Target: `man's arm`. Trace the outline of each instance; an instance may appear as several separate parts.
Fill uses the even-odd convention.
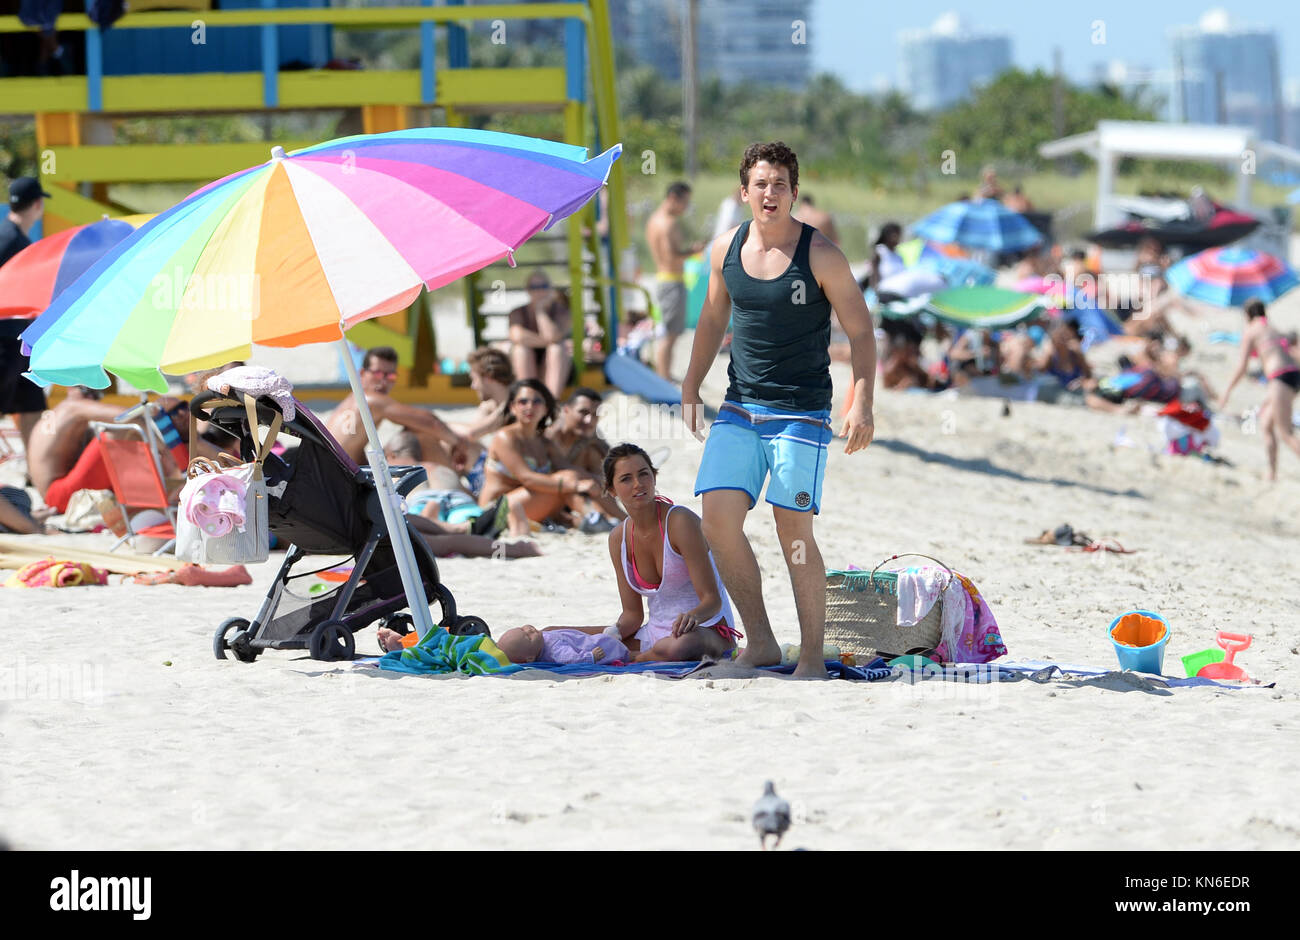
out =
[[[411,431],[429,433],[452,449],[466,446],[468,442],[454,431],[435,414],[420,408],[390,400],[382,410],[382,415],[376,415],[377,420],[385,418]]]
[[[854,385],[853,404],[841,427],[839,436],[846,439],[845,454],[851,454],[868,446],[874,435],[873,406],[877,356],[872,318],[843,253],[821,234],[813,238],[810,255],[813,273],[839,319],[849,341]]]
[[[683,416],[687,426],[696,437],[702,440],[703,417],[698,389],[717,355],[730,317],[731,303],[722,272],[722,266],[735,228],[724,236],[715,240],[710,255],[710,277],[706,296],[694,336],[689,367],[682,384],[682,398]]]
[[[683,243],[683,235],[679,225],[675,222],[670,229],[670,246],[677,259],[683,259],[689,257],[700,251],[705,245],[701,242],[697,242],[686,248]]]

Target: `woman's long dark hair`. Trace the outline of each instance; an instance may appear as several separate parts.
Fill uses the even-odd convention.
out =
[[[603,462],[602,469],[606,491],[612,492],[615,467],[618,461],[625,458],[638,456],[644,459],[647,465],[657,477],[657,468],[654,467],[648,454],[639,445],[624,442],[612,447],[606,455]]]
[[[520,391],[525,388],[538,392],[542,397],[546,405],[546,413],[538,423],[538,433],[542,432],[556,419],[557,407],[555,399],[551,392],[540,380],[533,378],[519,379],[509,386],[506,402],[506,416],[503,427],[516,422],[516,418],[511,410],[512,405]]]

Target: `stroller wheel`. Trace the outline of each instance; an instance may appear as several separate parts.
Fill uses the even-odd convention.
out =
[[[457,621],[456,605],[454,597],[449,589],[444,584],[440,583],[434,587],[433,593],[441,609],[442,618],[437,624],[454,633],[452,628]]]
[[[355,640],[351,630],[342,622],[335,620],[327,620],[317,625],[312,634],[309,643],[310,654],[313,659],[323,661],[349,660],[353,658],[355,651]]]
[[[215,657],[220,660],[226,659],[225,650],[230,649],[241,662],[252,662],[259,653],[249,646],[245,635],[244,642],[240,643],[238,634],[247,631],[251,624],[246,618],[230,618],[222,622],[214,633],[212,646]],[[227,641],[227,635],[235,631],[234,645]]]
[[[453,629],[449,631],[456,636],[462,636],[481,635],[491,637],[490,629],[484,620],[476,616],[463,616],[458,619]]]

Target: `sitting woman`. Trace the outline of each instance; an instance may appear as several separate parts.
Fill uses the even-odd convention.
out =
[[[1063,388],[1074,390],[1082,388],[1086,380],[1092,378],[1092,373],[1082,348],[1083,337],[1077,319],[1068,318],[1052,327],[1049,333],[1049,345],[1037,358],[1035,365],[1039,372],[1055,377]]]
[[[680,661],[730,657],[738,636],[730,602],[703,534],[699,517],[685,507],[677,506],[655,493],[657,473],[644,449],[626,442],[611,449],[604,462],[605,487],[619,499],[628,517],[609,534],[609,551],[618,582],[623,612],[608,630],[637,654],[636,661]],[[649,617],[644,615],[643,598],[648,601]]]
[[[530,520],[540,522],[557,518],[564,519],[570,509],[581,514],[586,510],[586,497],[600,494],[601,483],[594,475],[576,469],[559,466],[562,457],[543,433],[556,416],[555,400],[546,386],[536,379],[522,379],[510,385],[505,426],[494,435],[489,446],[484,483],[479,495],[479,506],[488,507],[504,495],[509,507],[509,531],[512,536],[529,534]]]
[[[531,662],[550,656],[576,656],[585,661],[599,649],[607,662],[620,658],[623,647],[638,661],[686,661],[729,658],[741,634],[734,629],[735,620],[728,597],[703,534],[699,517],[685,507],[676,506],[654,492],[657,473],[644,449],[626,442],[611,449],[603,465],[606,488],[617,496],[628,515],[609,535],[609,554],[616,573],[622,605],[620,616],[609,626],[547,628],[540,631],[530,625],[505,632],[498,643],[513,662]],[[390,630],[379,631],[380,648],[391,650],[404,645],[403,637]],[[623,645],[604,644],[602,636]],[[649,617],[644,610],[643,597],[649,603]]]

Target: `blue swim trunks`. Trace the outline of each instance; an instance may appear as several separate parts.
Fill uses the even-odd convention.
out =
[[[726,401],[709,431],[695,485],[695,495],[718,489],[735,489],[747,492],[752,509],[768,475],[767,503],[789,509],[819,513],[826,463],[827,448],[832,436],[829,411],[811,412],[793,412],[761,405]]]

